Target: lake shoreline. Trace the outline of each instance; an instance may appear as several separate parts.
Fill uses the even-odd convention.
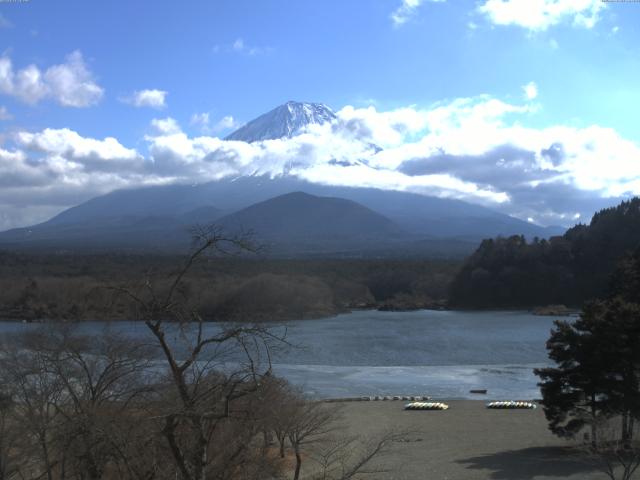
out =
[[[323,403],[344,404],[360,403],[365,405],[376,403],[392,403],[398,405],[404,405],[413,402],[476,402],[487,404],[498,400],[490,398],[468,398],[454,397],[448,398],[444,397],[434,397],[427,395],[364,395],[366,396],[354,397],[332,398],[321,398],[316,401]],[[499,401],[517,401],[532,402],[536,404],[537,408],[540,408],[539,403],[542,399],[509,398],[505,398]],[[483,397],[479,393],[477,397]]]
[[[344,315],[372,312],[395,313],[438,312],[491,313],[489,312],[505,313],[529,314],[542,317],[571,317],[579,315],[580,310],[572,307],[562,311],[547,311],[545,307],[523,308],[478,308],[470,309],[453,306],[426,308],[422,307],[410,308],[393,308],[382,304],[382,306],[360,308],[356,307],[318,315],[311,315],[300,318],[288,318],[268,320],[263,319],[251,321],[247,320],[210,320],[204,319],[204,323],[213,324],[238,323],[279,324],[283,324],[294,321],[312,321],[329,319]],[[116,318],[111,320],[97,319],[51,319],[13,318],[0,316],[0,323],[50,324],[65,324],[95,322],[116,323],[138,321],[142,322],[142,320],[134,320],[122,318]],[[166,323],[178,323],[167,319]]]

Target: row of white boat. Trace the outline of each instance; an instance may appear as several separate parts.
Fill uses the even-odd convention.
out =
[[[494,401],[486,404],[486,407],[490,409],[536,409],[536,403],[521,401]],[[405,405],[405,410],[448,410],[450,406],[442,402],[412,402]]]
[[[413,402],[405,405],[405,410],[446,410],[450,408],[446,403],[438,402]]]
[[[487,404],[487,408],[496,409],[536,409],[537,407],[535,403],[523,401],[494,401],[496,402],[491,402]]]
[[[345,398],[340,398],[326,399],[322,401],[330,403],[339,402],[369,401],[428,401],[432,398],[428,396],[419,395],[415,396],[383,396],[379,395],[377,396],[349,397]]]

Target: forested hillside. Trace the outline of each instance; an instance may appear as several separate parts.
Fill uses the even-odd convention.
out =
[[[603,210],[594,215],[589,225],[578,225],[570,229],[562,236],[528,242],[521,236],[484,240],[476,251],[466,262],[452,284],[450,296],[452,305],[468,308],[515,308],[557,304],[580,306],[585,300],[605,295],[612,272],[623,257],[640,246],[640,198],[634,198],[615,207]]]
[[[323,317],[358,308],[411,309],[443,306],[449,285],[460,263],[442,260],[389,260],[385,259],[335,260],[287,260],[211,257],[195,266],[186,285],[195,305],[207,320],[282,320]],[[147,279],[160,288],[171,274],[185,263],[182,256],[127,255],[21,254],[0,251],[0,319],[51,320],[127,320],[135,317],[129,305],[122,297],[115,303],[108,287],[126,286]]]

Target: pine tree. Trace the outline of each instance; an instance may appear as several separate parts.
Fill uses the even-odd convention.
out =
[[[628,301],[621,295],[602,301],[590,302],[583,310],[579,320],[574,322],[558,321],[547,344],[549,356],[558,366],[551,368],[536,369],[535,373],[540,376],[544,410],[552,432],[562,437],[573,437],[588,425],[592,430],[592,442],[596,442],[596,427],[600,420],[619,417],[622,423],[621,434],[623,443],[631,442],[635,421],[640,418],[640,305]]]

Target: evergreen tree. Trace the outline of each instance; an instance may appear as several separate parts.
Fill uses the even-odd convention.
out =
[[[541,378],[541,389],[544,409],[551,431],[560,436],[572,437],[589,425],[592,431],[592,442],[596,442],[596,427],[600,420],[619,417],[621,421],[621,439],[626,445],[633,440],[634,422],[640,418],[640,305],[629,301],[631,292],[624,290],[606,300],[590,302],[584,308],[579,319],[575,322],[557,321],[547,344],[549,356],[558,366],[551,368],[536,369],[535,373]],[[638,274],[626,262],[619,274],[633,277]]]
[[[592,441],[596,442],[596,429],[598,418],[608,412],[607,373],[604,368],[605,360],[602,356],[604,352],[598,348],[599,339],[593,331],[605,307],[602,303],[595,302],[586,306],[579,320],[574,323],[563,321],[555,321],[555,327],[547,344],[550,359],[556,363],[558,367],[536,369],[535,372],[542,380],[540,384],[543,400],[544,411],[551,431],[560,437],[573,437],[589,425],[591,429]]]

